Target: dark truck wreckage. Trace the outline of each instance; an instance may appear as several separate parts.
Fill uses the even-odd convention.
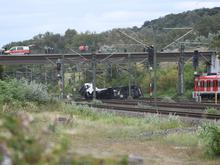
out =
[[[104,88],[102,89],[96,88],[96,99],[127,99],[129,95],[129,87],[127,86],[123,86],[121,87]],[[79,91],[80,95],[86,99],[92,99],[93,97],[93,84],[91,83],[85,83],[81,88]],[[142,90],[138,86],[132,85],[131,88],[131,97],[135,99],[135,98],[139,98],[139,97],[143,96]]]

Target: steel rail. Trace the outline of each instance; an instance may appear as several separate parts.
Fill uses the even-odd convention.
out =
[[[206,104],[208,103],[203,104],[199,103],[201,104],[189,102],[185,102],[169,103],[159,101],[158,104],[158,106],[162,107],[175,108],[194,109],[198,109],[203,110],[209,108],[216,108],[220,109],[220,105],[212,104]],[[141,104],[145,105],[154,106],[153,101],[133,100],[102,100],[103,103],[114,104],[119,104],[136,105]]]
[[[205,119],[218,120],[220,119],[220,115],[214,114],[205,113],[193,112],[180,111],[170,110],[154,109],[153,107],[151,108],[141,108],[128,106],[120,105],[121,106],[112,104],[105,105],[107,104],[100,105],[97,105],[89,103],[87,105],[90,107],[96,108],[107,109],[115,110],[120,111],[136,112],[147,113],[152,113],[166,115],[172,115],[184,117],[197,118]],[[81,104],[83,103],[77,103],[77,105]],[[85,105],[85,104],[86,103],[82,104]]]

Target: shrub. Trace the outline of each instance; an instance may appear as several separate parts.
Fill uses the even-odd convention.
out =
[[[0,97],[0,102],[10,102],[14,100],[18,100],[23,101],[24,99],[24,95],[23,88],[21,83],[15,80],[10,80],[12,81],[0,81],[0,92],[1,90]]]
[[[165,70],[161,70],[160,73],[158,80],[158,90],[162,92],[165,92],[171,90],[169,89],[173,89],[174,91],[176,90],[177,74],[177,70],[172,67],[170,68],[169,68]]]
[[[49,97],[47,92],[47,88],[46,86],[42,84],[38,84],[34,81],[30,83],[29,83],[26,81],[25,80],[23,85],[24,87],[24,96],[26,100],[31,101],[42,103],[49,101]]]
[[[0,97],[0,103],[7,103],[15,101],[19,101],[22,102],[27,101],[31,101],[40,103],[44,103],[50,100],[48,95],[46,86],[42,84],[38,84],[34,82],[28,83],[28,82],[24,80],[20,81],[14,80],[8,80],[6,81],[0,81],[0,92],[1,90]]]
[[[202,126],[199,134],[202,139],[204,144],[206,148],[206,152],[210,155],[213,155],[220,156],[220,124],[218,123],[213,123],[215,124],[211,123],[213,124],[206,124]]]

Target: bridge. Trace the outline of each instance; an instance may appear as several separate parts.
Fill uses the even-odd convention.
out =
[[[0,55],[0,64],[3,65],[11,65],[22,64],[26,65],[31,64],[45,64],[56,63],[57,59],[64,59],[64,64],[77,64],[81,61],[82,62],[88,62],[92,61],[94,54],[97,61],[97,63],[127,63],[129,59],[132,62],[140,62],[148,59],[148,52],[127,52],[125,53],[99,53],[91,54],[93,53],[71,54],[41,54],[19,55]],[[179,60],[180,56],[180,52],[157,52],[156,54],[157,58],[157,62],[176,62]],[[214,56],[216,52],[200,52],[200,56],[199,60],[206,61],[210,61],[213,54]],[[192,58],[194,52],[183,52],[182,57],[183,57],[185,61],[190,60],[190,58]]]

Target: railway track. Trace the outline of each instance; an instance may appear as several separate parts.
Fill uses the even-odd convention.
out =
[[[197,104],[195,103],[200,104],[215,104],[215,100],[212,100],[203,98],[201,101],[202,102],[197,102],[193,99],[187,99],[187,104],[188,103],[192,103]],[[147,101],[154,101],[154,98],[144,97],[143,98],[139,98],[138,100]],[[181,103],[184,102],[182,103],[186,102],[186,101],[181,99],[177,99],[173,98],[175,99],[170,99],[173,100],[175,102]],[[157,98],[157,101],[162,102],[166,99],[163,98]],[[220,100],[218,100],[218,103],[220,103]]]
[[[199,103],[191,100],[189,101],[182,101],[174,100],[174,102],[165,101],[161,98],[158,98],[157,101],[157,106],[163,107],[167,107],[172,108],[170,107],[179,108],[184,108],[185,110],[186,106],[188,109],[199,109],[203,110],[207,108],[213,108],[220,109],[220,104],[216,104],[212,102],[207,102],[209,101]],[[120,104],[124,104],[135,105],[140,104],[155,105],[154,100],[153,98],[140,98],[138,99],[128,100],[114,99],[100,100],[105,103]],[[90,101],[92,100],[79,99],[74,100],[77,101]]]
[[[156,106],[160,107],[175,108],[191,110],[200,110],[200,111],[204,110],[208,108],[213,108],[220,109],[220,105],[219,104],[205,103],[181,102],[177,102],[171,103],[159,101],[156,104]],[[151,101],[147,100],[102,100],[103,103],[110,104],[120,104],[136,106],[140,104],[148,106],[155,106],[155,103]]]
[[[99,105],[90,103],[88,102],[86,103],[88,106],[98,108],[105,109],[109,109],[119,111],[135,112],[144,113],[151,113],[167,115],[175,115],[183,117],[199,118],[204,119],[220,120],[220,115],[216,114],[211,114],[202,112],[194,111],[189,111],[176,108],[175,110],[170,108],[159,107],[159,106],[156,108],[152,106],[142,108],[135,105],[138,105],[133,102],[127,101],[121,102],[125,104],[119,104],[119,102],[113,102],[113,100],[108,100],[110,101],[103,101],[103,104]],[[77,104],[85,104],[85,103],[78,102]]]

